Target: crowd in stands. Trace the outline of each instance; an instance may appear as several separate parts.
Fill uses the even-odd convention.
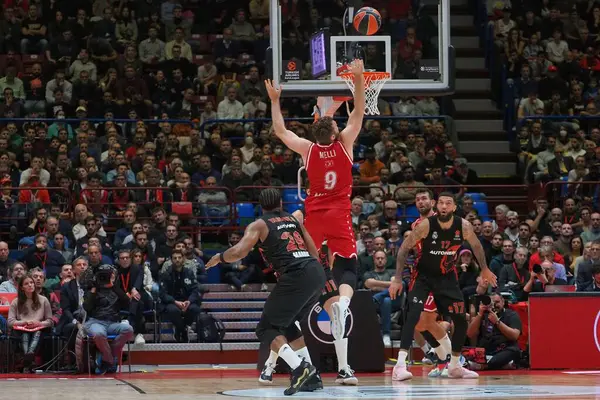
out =
[[[516,107],[517,121],[514,148],[518,154],[520,171],[527,182],[567,181],[571,183],[565,191],[581,205],[598,204],[599,185],[578,182],[598,181],[600,170],[600,133],[598,121],[598,83],[600,68],[600,48],[598,44],[598,23],[600,16],[600,5],[595,2],[582,3],[552,2],[528,3],[502,1],[494,3],[488,2],[488,15],[493,25],[493,33],[496,50],[504,64],[506,83],[504,89],[514,101],[515,107],[506,107],[509,113]],[[524,118],[544,115],[549,118]]]

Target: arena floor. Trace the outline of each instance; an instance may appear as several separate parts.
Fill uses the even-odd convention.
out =
[[[143,400],[166,399],[182,400],[215,399],[281,399],[285,398],[322,399],[466,399],[487,399],[491,400],[520,399],[600,399],[600,371],[562,372],[537,372],[515,371],[496,373],[485,373],[476,381],[460,381],[444,379],[427,379],[426,374],[429,369],[422,367],[413,367],[414,379],[408,383],[391,383],[391,369],[382,374],[358,374],[361,385],[357,387],[344,387],[333,384],[334,375],[328,374],[323,376],[326,387],[321,391],[310,393],[299,393],[291,397],[283,396],[283,389],[287,382],[287,376],[277,376],[272,387],[259,386],[257,382],[257,372],[248,368],[223,367],[184,369],[174,369],[170,367],[165,369],[160,368],[145,372],[124,373],[111,377],[80,378],[64,376],[32,375],[26,378],[21,375],[0,376],[0,399],[119,400],[139,399]]]

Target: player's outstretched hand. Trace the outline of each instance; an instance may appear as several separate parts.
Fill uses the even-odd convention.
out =
[[[220,253],[218,253],[212,257],[205,266],[206,269],[209,269],[215,266],[220,263]]]
[[[401,280],[395,281],[397,280],[393,280],[388,290],[390,295],[390,300],[395,300],[402,292],[403,288],[403,284]]]
[[[494,287],[497,287],[497,277],[489,268],[485,270],[482,270],[481,274],[481,278],[485,281],[486,281]]]
[[[279,87],[275,87],[274,83],[270,79],[266,79],[265,82],[266,89],[269,97],[271,101],[278,101],[281,95],[282,88],[280,84]]]
[[[359,59],[356,59],[351,63],[350,70],[354,75],[362,75],[364,71],[364,65],[363,60]]]

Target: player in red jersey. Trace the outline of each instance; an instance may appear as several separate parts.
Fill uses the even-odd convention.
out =
[[[344,337],[349,305],[357,282],[357,268],[358,264],[356,246],[351,217],[352,168],[353,164],[353,145],[362,128],[365,106],[364,66],[362,60],[355,60],[350,67],[350,72],[354,74],[355,87],[354,110],[350,113],[346,127],[340,132],[336,122],[330,117],[319,117],[313,124],[313,134],[317,143],[299,137],[293,132],[286,129],[279,102],[282,88],[276,88],[269,79],[265,83],[270,99],[274,132],[285,145],[302,157],[310,183],[310,189],[305,203],[306,215],[305,226],[315,243],[322,243],[326,239],[333,258],[332,267],[333,278],[328,276],[327,291],[321,299],[323,306],[330,316],[332,333],[337,356],[339,373],[336,382],[355,386],[358,382],[347,362],[347,351],[348,339]]]

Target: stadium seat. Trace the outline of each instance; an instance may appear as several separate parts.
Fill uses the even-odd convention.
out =
[[[464,196],[469,196],[474,202],[481,201],[485,201],[486,196],[485,195],[484,193],[477,193],[473,192],[475,193],[465,193]]]
[[[297,187],[293,186],[294,187],[288,187],[283,190],[282,201],[283,199],[283,207],[286,212],[291,213],[304,207],[303,201],[299,199],[297,191]],[[302,196],[305,197],[306,195],[303,190]]]
[[[485,201],[474,201],[473,205],[473,209],[475,209],[482,220],[483,221],[491,221],[491,219],[489,215],[489,211],[487,202]]]
[[[238,216],[236,223],[242,226],[246,226],[255,220],[255,216],[254,205],[250,203],[236,203],[237,218]]]
[[[404,209],[404,213],[402,213],[401,207],[398,211],[400,217],[404,217],[407,223],[411,223],[415,221],[415,220],[419,218],[420,214],[416,206],[412,205],[408,206]]]

